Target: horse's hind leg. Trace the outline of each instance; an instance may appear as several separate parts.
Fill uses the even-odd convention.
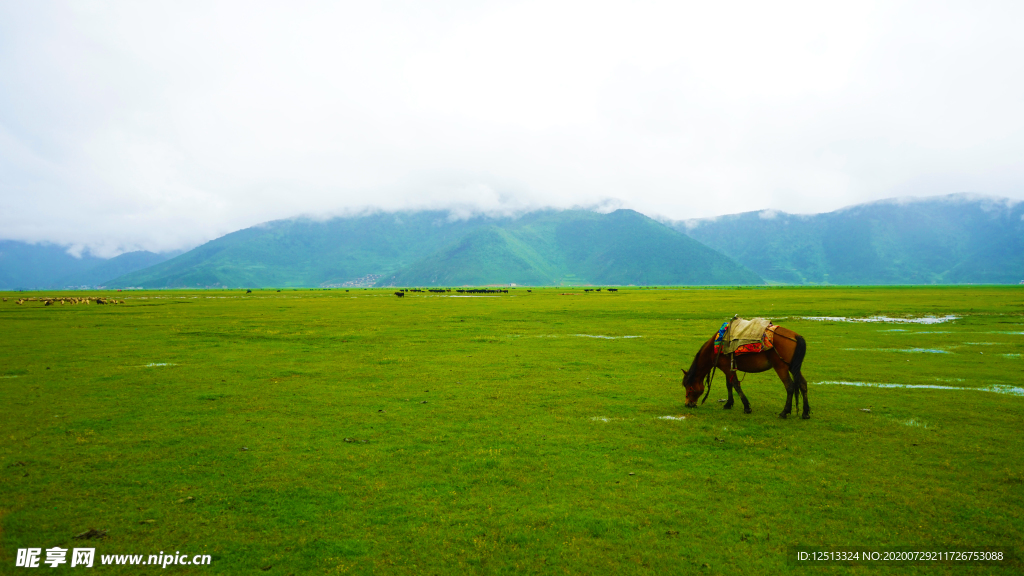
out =
[[[784,419],[788,417],[792,410],[792,403],[794,392],[791,386],[787,384],[787,399],[784,407],[782,411],[778,416]]]
[[[802,392],[803,398],[803,408],[802,419],[810,419],[810,409],[807,396],[807,382],[802,373],[797,375],[797,388],[799,392]]]
[[[788,366],[779,359],[773,360],[773,367],[786,388],[787,394],[787,398],[786,403],[782,411],[778,416],[781,418],[787,418],[792,411],[793,399],[794,393],[797,394],[797,400],[799,403],[799,387],[790,376]]]
[[[733,382],[731,378],[727,374],[726,381],[726,385],[728,393],[728,398],[726,402],[723,407],[723,409],[730,409],[734,406],[733,391]]]

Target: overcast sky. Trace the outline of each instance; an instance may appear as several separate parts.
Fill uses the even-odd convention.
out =
[[[802,214],[884,198],[969,192],[1024,200],[1024,2],[662,2],[271,2],[67,2],[0,0],[0,238],[70,244],[106,256],[133,249],[183,249],[255,223],[303,214],[326,215],[374,207],[389,209],[438,207],[511,212],[545,206],[629,207],[652,216],[682,219],[769,208]]]

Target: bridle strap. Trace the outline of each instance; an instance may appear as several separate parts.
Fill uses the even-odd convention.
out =
[[[715,355],[711,369],[706,379],[706,392],[701,404],[705,403],[710,393],[711,386],[717,365],[721,352],[715,353]]]

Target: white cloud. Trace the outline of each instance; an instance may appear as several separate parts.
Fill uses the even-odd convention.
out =
[[[189,246],[260,221],[303,214],[326,215],[364,210],[451,207],[462,213],[514,213],[545,206],[622,206],[675,220],[762,209],[804,214],[887,197],[944,194],[971,190],[1023,199],[1024,109],[1024,41],[1017,32],[1024,12],[1018,3],[643,3],[560,2],[408,4],[211,2],[51,4],[33,2],[0,4],[0,202],[0,229],[7,238],[75,243],[105,255],[138,248],[163,250]]]

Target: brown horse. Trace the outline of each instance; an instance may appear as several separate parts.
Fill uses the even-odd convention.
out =
[[[714,350],[714,334],[698,351],[689,370],[685,370],[682,384],[686,391],[686,407],[697,407],[697,401],[705,391],[705,382],[709,393],[715,366],[725,374],[727,381],[728,399],[723,408],[731,409],[733,405],[733,388],[737,391],[744,406],[744,413],[752,413],[750,405],[741,388],[736,372],[759,373],[773,368],[786,387],[787,395],[786,405],[778,417],[785,418],[792,412],[794,393],[799,403],[800,392],[803,392],[803,419],[810,418],[810,409],[807,398],[807,382],[800,370],[806,353],[806,343],[803,337],[790,330],[780,326],[776,328],[773,348],[762,352],[737,355],[734,360],[725,354],[716,354]]]

